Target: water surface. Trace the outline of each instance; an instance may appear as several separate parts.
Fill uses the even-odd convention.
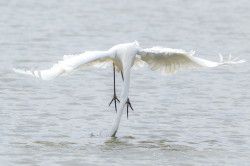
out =
[[[130,0],[118,1],[109,0],[105,1],[65,1],[47,0],[41,1],[29,0],[0,1],[0,143],[0,165],[16,166],[25,165],[40,166],[47,165],[109,165],[113,163],[119,165],[248,165],[250,153],[250,92],[249,88],[250,76],[250,68],[248,63],[230,67],[220,67],[212,69],[195,69],[182,71],[170,76],[163,76],[158,72],[151,71],[146,67],[132,71],[131,79],[130,98],[135,111],[131,111],[128,121],[124,113],[116,139],[108,137],[115,114],[114,107],[107,107],[112,97],[112,67],[101,69],[91,67],[74,73],[66,77],[61,77],[53,81],[46,82],[32,77],[17,74],[10,71],[11,67],[42,68],[48,68],[63,57],[61,55],[82,53],[86,50],[106,50],[116,44],[138,40],[142,47],[160,46],[190,50],[195,50],[198,56],[212,60],[218,60],[218,54],[238,56],[249,61],[250,43],[250,2],[246,0],[230,1],[222,0],[200,1],[196,0],[188,1],[182,0],[156,1],[134,1]],[[117,90],[121,87],[122,81],[118,73]]]

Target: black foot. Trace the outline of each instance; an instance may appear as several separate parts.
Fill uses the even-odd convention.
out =
[[[117,101],[120,102],[120,101],[117,97],[115,93],[113,97],[113,98],[109,104],[109,107],[111,105],[114,100],[115,106],[115,110],[117,113]]]
[[[126,102],[127,106],[127,120],[128,118],[128,111],[129,107],[134,111],[129,99],[129,97]]]

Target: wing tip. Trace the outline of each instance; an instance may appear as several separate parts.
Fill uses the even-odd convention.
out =
[[[28,75],[30,75],[36,77],[37,77],[44,80],[41,75],[41,72],[38,70],[32,70],[34,69],[28,70],[24,69],[12,68],[13,71],[17,73]]]
[[[220,54],[219,53],[220,62],[218,62],[222,65],[231,65],[244,63],[247,61],[244,59],[238,60],[238,57],[237,57],[233,59],[232,58],[231,54],[229,54],[228,60],[224,60],[223,56]]]
[[[12,68],[13,71],[17,73],[26,74],[28,74],[26,70],[24,69]]]

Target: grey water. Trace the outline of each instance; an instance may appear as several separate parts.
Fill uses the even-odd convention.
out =
[[[104,1],[98,0],[45,0],[41,1],[33,0],[0,0],[0,166],[38,166],[51,165],[55,166],[96,165],[179,165],[183,166],[200,165],[250,165],[250,58],[250,1],[246,0],[231,1],[227,0],[212,0],[208,1],[192,0],[146,0],[142,1],[126,0],[122,1],[108,0]],[[48,69],[65,55],[82,53],[87,50],[105,50],[117,44],[138,41],[143,48],[158,46],[184,49],[189,51],[195,50],[197,56],[215,61],[219,60],[218,53],[246,59],[246,63],[228,67],[224,66],[211,69],[196,69],[184,70],[169,76],[163,76],[159,71],[152,71],[146,67],[132,70],[130,90],[130,99],[135,111],[130,111],[128,120],[125,111],[116,138],[110,138],[109,134],[115,115],[114,105],[107,107],[113,95],[112,66],[102,69],[89,67],[52,81],[44,81],[31,77],[14,73],[10,68],[17,67]],[[117,72],[117,90],[119,95],[122,84],[121,76]]]

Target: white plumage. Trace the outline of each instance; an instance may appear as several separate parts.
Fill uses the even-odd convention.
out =
[[[136,42],[130,43],[120,44],[113,47],[107,51],[88,51],[82,54],[76,55],[72,55],[64,56],[63,60],[54,65],[52,68],[45,70],[30,70],[12,69],[16,72],[30,75],[41,78],[43,80],[51,80],[61,75],[71,73],[71,72],[87,66],[106,66],[110,64],[114,63],[117,71],[123,71],[124,75],[124,83],[120,97],[121,101],[120,103],[115,121],[111,131],[111,136],[115,136],[119,126],[120,121],[126,101],[128,97],[130,77],[130,70],[132,66],[141,66],[140,64],[146,62],[152,70],[160,70],[164,74],[172,74],[182,69],[185,69],[197,67],[214,67],[222,65],[231,65],[246,62],[243,60],[238,61],[232,60],[230,56],[228,61],[224,61],[222,56],[220,54],[220,62],[214,62],[192,56],[196,53],[194,51],[188,52],[179,49],[175,49],[156,47],[145,49],[140,48],[138,42],[134,41]]]

